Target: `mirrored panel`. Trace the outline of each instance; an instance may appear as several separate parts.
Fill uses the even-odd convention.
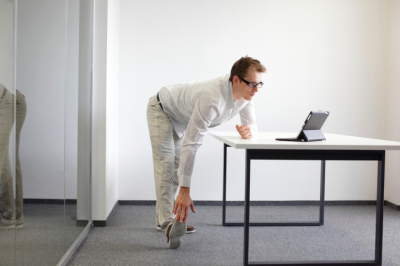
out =
[[[15,237],[15,226],[20,227],[23,223],[21,184],[21,174],[19,160],[16,162],[16,132],[15,121],[18,120],[17,128],[21,129],[24,118],[23,104],[19,105],[17,113],[18,118],[16,119],[16,100],[23,103],[23,95],[15,90],[14,70],[15,68],[15,34],[15,2],[8,0],[0,0],[0,103],[0,204],[0,265],[14,265],[16,257],[15,248],[16,244]],[[15,192],[15,180],[17,179],[18,183]],[[21,131],[19,129],[17,137]],[[16,174],[16,164],[18,168]]]
[[[66,203],[65,207],[66,217],[66,246],[70,247],[90,221],[90,200],[91,196],[90,185],[90,176],[91,124],[91,68],[92,56],[91,22],[92,0],[67,0],[67,66],[66,89],[65,100],[66,98],[66,106],[65,113],[66,117],[65,146],[65,191]]]
[[[27,112],[20,138],[19,152],[23,177],[23,195],[24,221],[23,228],[16,231],[16,265],[56,265],[65,252],[66,225],[65,220],[65,147],[66,113],[65,86],[67,61],[66,40],[66,16],[67,12],[65,0],[18,0],[17,7],[17,52],[16,85],[19,91],[24,94],[27,105]]]
[[[91,194],[90,184],[91,110],[92,0],[0,0],[0,101],[0,261],[0,265],[65,265],[70,256],[91,226],[90,204]]]

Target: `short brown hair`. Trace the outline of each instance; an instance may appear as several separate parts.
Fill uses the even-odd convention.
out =
[[[266,68],[257,60],[247,56],[245,56],[236,61],[232,67],[230,76],[229,81],[233,82],[232,81],[234,76],[236,75],[243,78],[247,75],[247,72],[250,67],[254,67],[257,72],[264,73],[266,72]]]

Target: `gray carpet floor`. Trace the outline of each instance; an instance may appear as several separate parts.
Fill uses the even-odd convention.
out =
[[[196,233],[182,236],[182,246],[175,250],[169,250],[163,233],[155,229],[155,206],[118,205],[110,216],[107,227],[96,227],[91,230],[87,238],[69,262],[68,266],[83,265],[87,266],[92,265],[243,265],[243,227],[225,227],[221,225],[222,210],[221,206],[196,206],[196,213],[190,215],[188,223],[196,227]],[[375,228],[375,206],[325,206],[325,225],[309,227],[250,227],[250,261],[278,261],[291,260],[295,261],[326,260],[374,260]],[[318,206],[251,206],[251,221],[312,221],[318,219]],[[384,266],[400,265],[400,212],[385,206],[384,215],[383,263]],[[231,206],[227,208],[227,221],[243,221],[243,207]]]
[[[60,260],[84,228],[76,225],[76,205],[44,204],[24,204],[24,213],[25,219],[23,228],[17,229],[0,230],[0,266],[19,265],[39,266],[56,265]]]

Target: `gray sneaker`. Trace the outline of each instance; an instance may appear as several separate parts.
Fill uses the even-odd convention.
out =
[[[167,239],[167,243],[169,244],[169,248],[171,249],[175,249],[179,247],[181,243],[180,237],[181,238],[186,232],[186,228],[187,226],[185,222],[180,223],[179,221],[175,220],[168,226],[168,228],[166,233]]]
[[[0,219],[0,230],[5,229],[11,229],[15,228],[15,221],[12,220]]]
[[[18,228],[23,228],[24,219],[24,215],[19,211],[16,211],[16,218],[15,227]]]
[[[23,219],[18,219],[20,220],[16,220],[15,227],[15,228],[20,229],[18,228],[23,228]]]
[[[195,228],[193,226],[187,225],[186,234],[190,234],[196,232]],[[156,229],[159,231],[161,231],[161,227],[160,225],[156,225]],[[17,223],[18,225],[18,220]]]

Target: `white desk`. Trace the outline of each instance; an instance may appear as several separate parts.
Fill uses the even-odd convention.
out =
[[[224,143],[224,166],[223,217],[223,225],[237,226],[244,225],[244,254],[243,259],[244,265],[339,265],[382,265],[383,204],[384,206],[384,182],[385,150],[400,150],[400,142],[346,136],[333,134],[324,134],[327,140],[315,142],[296,142],[276,141],[275,138],[280,137],[295,137],[297,133],[277,132],[260,132],[256,138],[248,140],[241,139],[237,132],[222,132],[210,131],[209,134]],[[248,262],[249,244],[249,226],[289,226],[324,225],[324,201],[325,179],[325,160],[347,160],[378,161],[376,223],[375,252],[375,260],[333,261],[308,261],[286,262]],[[320,221],[314,222],[269,223],[249,223],[249,216],[250,192],[250,168],[251,160],[317,160],[321,161]],[[244,223],[225,223],[226,181],[226,150],[228,146],[238,149],[245,149],[246,153],[245,214]]]

